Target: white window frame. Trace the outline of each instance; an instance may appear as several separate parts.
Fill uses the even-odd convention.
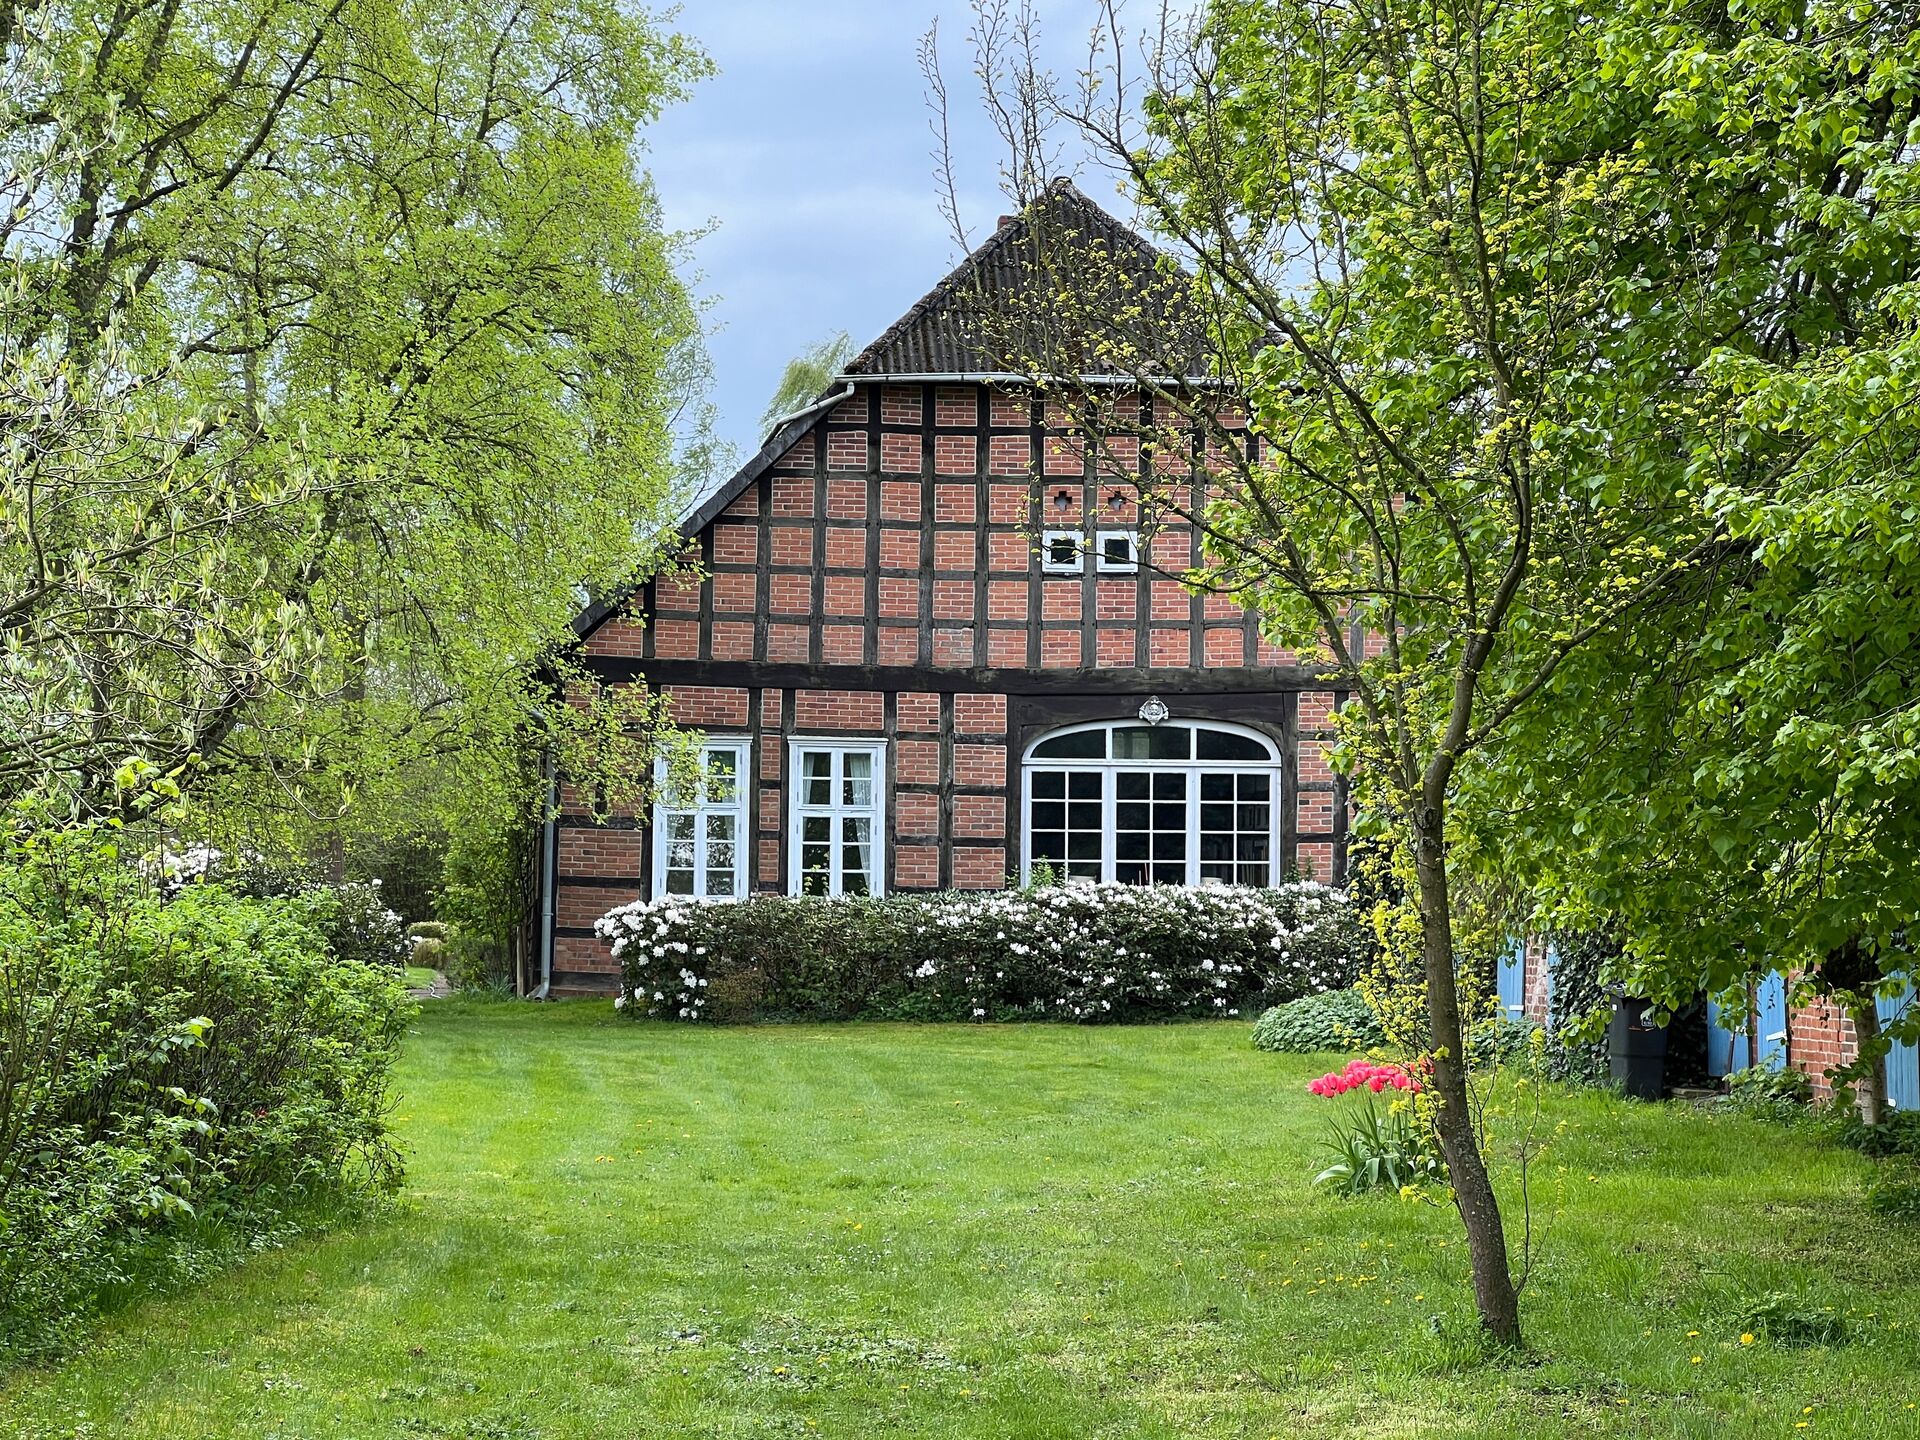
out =
[[[1139,726],[1142,722],[1133,718],[1059,726],[1032,738],[1021,754],[1021,883],[1031,882],[1033,863],[1033,778],[1036,770],[1099,773],[1102,777],[1101,882],[1114,882],[1117,863],[1116,776],[1121,772],[1182,773],[1186,774],[1186,885],[1194,888],[1223,882],[1200,879],[1200,780],[1203,775],[1257,773],[1269,776],[1267,885],[1279,885],[1282,875],[1280,848],[1282,806],[1286,799],[1282,757],[1275,739],[1248,726],[1198,717],[1175,717],[1161,724],[1190,730],[1217,731],[1253,739],[1265,748],[1270,758],[1262,761],[1113,759],[1111,731]],[[1107,732],[1107,758],[1035,758],[1034,751],[1046,742],[1071,733]]]
[[[1129,529],[1104,529],[1096,532],[1095,545],[1096,568],[1099,573],[1115,575],[1130,575],[1138,573],[1140,566],[1140,537],[1138,531]],[[1130,558],[1123,562],[1110,561],[1105,549],[1109,539],[1122,538],[1128,542]]]
[[[1041,569],[1044,574],[1071,575],[1083,573],[1085,567],[1086,541],[1084,532],[1074,529],[1048,529],[1042,532],[1040,551]],[[1072,543],[1074,557],[1071,562],[1056,561],[1053,556],[1053,547],[1058,540]]]
[[[829,896],[841,896],[843,880],[840,820],[847,818],[869,817],[871,822],[872,869],[870,895],[886,894],[889,839],[887,827],[889,780],[886,740],[845,740],[828,736],[791,736],[788,743],[788,895],[802,895],[801,835],[806,817],[830,816],[832,826]],[[849,805],[842,800],[843,763],[833,766],[832,800],[827,806],[805,804],[801,756],[808,751],[826,751],[837,755],[860,754],[871,756],[872,788],[869,806]]]
[[[691,804],[677,803],[667,794],[668,766],[665,758],[655,761],[656,796],[652,814],[651,896],[658,899],[667,895],[668,850],[667,819],[674,814],[694,815],[694,891],[681,898],[721,901],[743,898],[748,892],[750,869],[749,851],[754,839],[749,826],[749,794],[752,759],[751,737],[730,735],[707,735],[700,746],[703,767],[707,751],[730,750],[735,760],[735,795],[731,804],[715,805],[706,801],[704,776],[699,782],[699,792]],[[706,895],[708,867],[706,860],[708,840],[705,816],[728,813],[735,818],[734,891],[729,895]]]

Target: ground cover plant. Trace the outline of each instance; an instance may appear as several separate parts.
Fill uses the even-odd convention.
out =
[[[736,1435],[1010,1437],[1527,1437],[1909,1437],[1915,1432],[1920,1242],[1859,1204],[1875,1162],[1807,1133],[1731,1114],[1553,1090],[1549,1118],[1567,1128],[1536,1169],[1536,1217],[1546,1241],[1529,1290],[1529,1351],[1488,1361],[1479,1347],[1456,1221],[1441,1207],[1384,1194],[1347,1200],[1310,1184],[1329,1102],[1306,1093],[1332,1057],[1267,1056],[1250,1048],[1244,1023],[1142,1027],[807,1025],[750,1028],[626,1023],[597,1001],[525,1008],[452,1000],[424,1008],[402,1060],[396,1128],[408,1158],[410,1198],[389,1220],[267,1253],[193,1291],[123,1312],[83,1358],[0,1381],[0,1436],[14,1437],[539,1437]],[[1845,1343],[1811,1343],[1803,1320],[1833,1306]]]
[[[834,1019],[875,1018],[984,1021],[1036,1019],[1097,1023],[1239,1016],[1261,1005],[1350,985],[1368,947],[1362,925],[1344,893],[1306,881],[1267,889],[1072,884],[1013,890],[863,898],[755,897],[722,907],[675,896],[617,907],[595,925],[622,964],[623,992],[617,1003],[631,1014],[679,1020]]]

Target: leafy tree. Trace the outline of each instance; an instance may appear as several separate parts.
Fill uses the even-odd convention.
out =
[[[770,434],[778,421],[807,405],[823,393],[854,351],[848,333],[841,331],[809,348],[788,363],[780,381],[761,418],[762,431]]]
[[[1882,1035],[1874,1001],[1912,980],[1920,904],[1920,529],[1920,430],[1912,413],[1920,378],[1914,233],[1920,189],[1912,148],[1920,112],[1920,47],[1914,6],[1761,6],[1736,13],[1643,4],[1601,26],[1600,79],[1637,108],[1636,153],[1671,188],[1667,224],[1688,234],[1703,263],[1662,286],[1661,306],[1715,317],[1699,343],[1672,360],[1673,385],[1689,388],[1700,424],[1684,438],[1696,506],[1733,544],[1688,605],[1657,612],[1561,670],[1550,708],[1537,712],[1488,773],[1483,809],[1508,858],[1531,867],[1548,898],[1573,917],[1619,916],[1631,935],[1622,978],[1671,1007],[1706,987],[1739,1007],[1752,976],[1772,969],[1797,979],[1798,995],[1828,994],[1850,1010],[1862,1043],[1862,1107],[1871,1122],[1883,1111],[1888,1040],[1920,1033],[1914,1006]],[[1564,723],[1579,714],[1608,716],[1604,727]]]
[[[0,5],[0,239],[6,258],[7,469],[4,489],[7,753],[31,758],[0,772],[0,787],[50,783],[83,807],[110,793],[106,778],[130,750],[169,768],[194,755],[208,764],[195,792],[207,811],[297,836],[368,790],[410,784],[494,788],[496,822],[539,788],[516,756],[573,714],[520,678],[543,648],[562,638],[581,600],[655,563],[687,477],[682,444],[705,372],[697,321],[649,183],[630,159],[639,129],[708,67],[687,41],[603,0],[531,0],[502,9],[442,0],[249,0],[217,7],[198,0],[50,0]],[[637,776],[648,762],[637,745],[617,760]]]
[[[1354,776],[1364,826],[1398,846],[1417,915],[1439,1136],[1468,1243],[1481,1322],[1500,1341],[1519,1339],[1518,1288],[1473,1114],[1459,925],[1462,874],[1497,868],[1502,777],[1525,762],[1525,740],[1567,713],[1546,703],[1573,668],[1660,618],[1693,611],[1751,551],[1734,518],[1711,500],[1729,474],[1764,471],[1706,385],[1712,356],[1770,336],[1795,272],[1777,256],[1741,263],[1779,217],[1764,137],[1733,134],[1692,158],[1680,107],[1705,103],[1674,50],[1668,7],[1649,3],[1607,11],[1551,0],[1461,6],[1444,0],[1366,0],[1362,4],[1218,0],[1194,23],[1164,22],[1134,56],[1116,6],[1104,6],[1107,69],[1081,90],[1051,80],[1018,42],[987,70],[1013,148],[1015,182],[1037,182],[1063,123],[1118,170],[1147,222],[1193,277],[1161,261],[1142,282],[1139,262],[1048,218],[1069,212],[1029,187],[1028,263],[1049,279],[1049,317],[1008,317],[1006,340],[1110,475],[1137,480],[1144,523],[1192,521],[1205,542],[1184,578],[1256,607],[1267,637],[1317,666],[1341,693],[1342,758]],[[983,7],[988,52],[1003,6]],[[1094,371],[1102,384],[1047,381]],[[1608,715],[1598,693],[1577,714]]]

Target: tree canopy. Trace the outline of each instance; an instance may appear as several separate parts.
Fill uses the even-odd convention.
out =
[[[524,677],[583,602],[653,563],[676,514],[705,376],[698,317],[636,152],[644,126],[709,68],[692,44],[624,6],[599,0],[528,0],[503,9],[441,0],[249,0],[217,7],[197,0],[53,0],[0,6],[0,182],[6,396],[0,619],[13,660],[0,682],[13,766],[0,785],[51,784],[85,805],[129,752],[167,768],[202,756],[225,816],[247,807],[296,825],[404,772],[484,755],[483,785],[558,713]]]

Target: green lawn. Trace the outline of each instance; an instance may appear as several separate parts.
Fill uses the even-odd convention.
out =
[[[1308,1188],[1315,1138],[1332,1104],[1301,1093],[1316,1063],[1256,1054],[1238,1024],[1141,1029],[840,1027],[697,1029],[616,1023],[604,1004],[533,1007],[451,1001],[425,1006],[406,1060],[397,1125],[411,1160],[409,1199],[379,1223],[264,1254],[197,1289],[117,1315],[88,1355],[0,1388],[0,1433],[25,1436],[446,1437],[730,1436],[1208,1437],[1920,1436],[1920,1235],[1863,1216],[1867,1162],[1758,1123],[1584,1095],[1554,1102],[1566,1130],[1541,1165],[1534,1197],[1544,1256],[1525,1297],[1532,1351],[1492,1363],[1476,1356],[1453,1215],[1403,1200],[1341,1201]],[[1779,1288],[1851,1312],[1859,1340],[1832,1350],[1741,1346],[1734,1317],[1742,1296]]]

